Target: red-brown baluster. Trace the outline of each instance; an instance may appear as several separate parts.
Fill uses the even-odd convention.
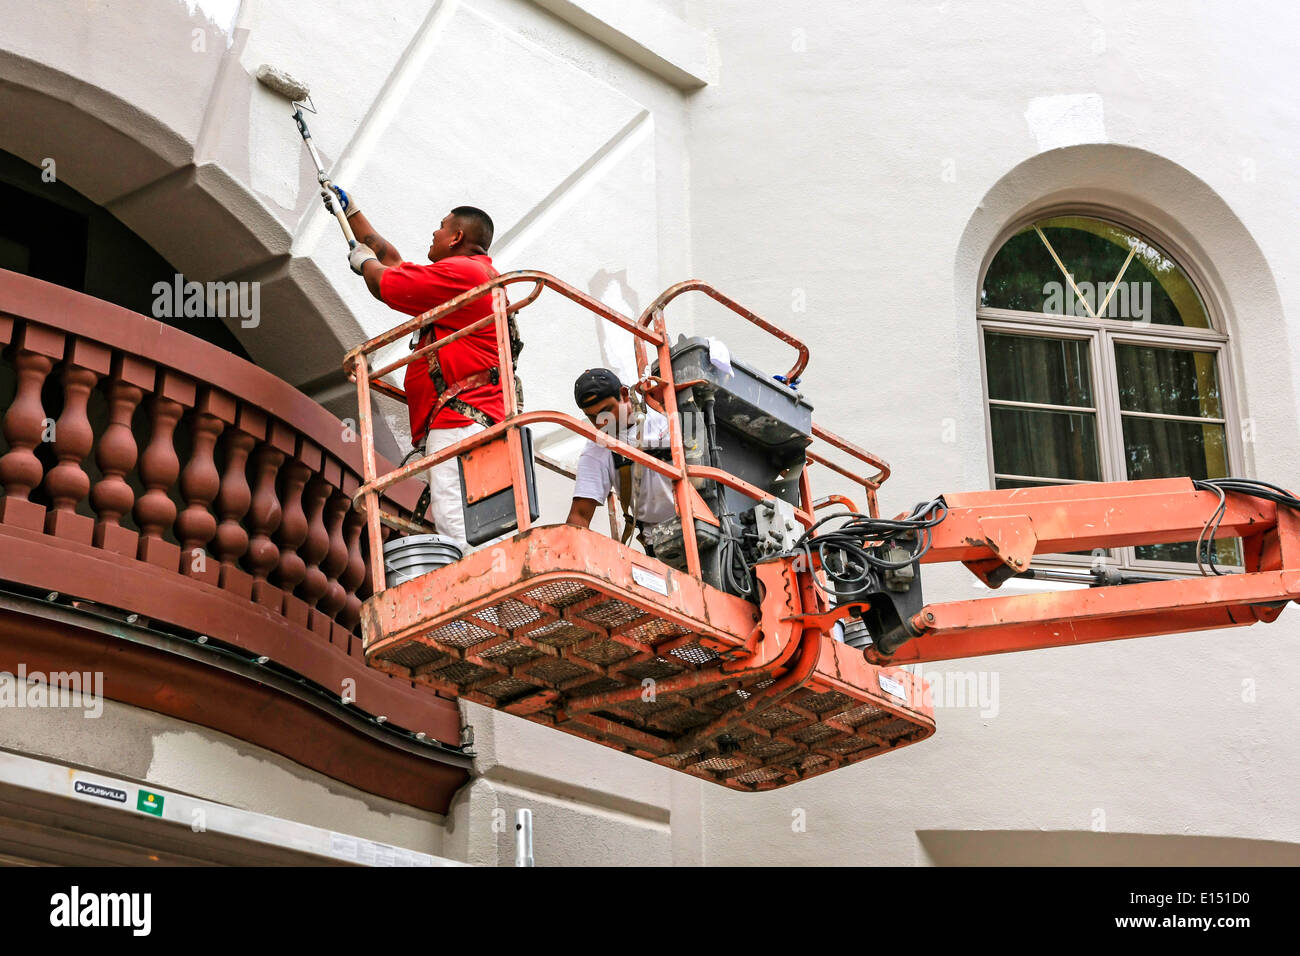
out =
[[[349,509],[344,523],[344,534],[348,550],[348,563],[340,579],[346,595],[344,606],[337,619],[339,624],[349,632],[355,628],[359,621],[362,601],[357,592],[366,577],[366,564],[362,550],[361,535],[365,522],[364,517],[357,511]]]
[[[284,593],[283,613],[290,620],[304,627],[308,625],[309,609],[305,601],[293,594],[306,575],[306,563],[298,551],[307,537],[309,528],[308,519],[303,507],[303,494],[305,486],[313,471],[319,469],[320,449],[300,438],[296,455],[289,459],[282,470],[281,492],[282,518],[276,537],[280,550],[279,559],[274,580]]]
[[[169,494],[180,472],[180,462],[174,446],[174,431],[185,407],[193,406],[195,395],[195,382],[167,370],[159,370],[157,391],[149,404],[150,424],[150,439],[140,458],[139,478],[146,491],[135,504],[134,516],[140,531],[138,559],[172,571],[179,571],[180,547],[162,537],[175,521],[177,509]]]
[[[196,404],[192,424],[192,443],[190,459],[182,471],[180,479],[181,494],[186,506],[176,519],[176,534],[181,546],[181,572],[215,586],[220,582],[220,559],[211,560],[206,548],[216,534],[218,522],[210,507],[220,491],[221,477],[215,461],[216,444],[225,427],[235,421],[236,403],[232,397],[217,389],[205,387]]]
[[[360,543],[361,556],[366,569],[363,579],[355,594],[356,599],[362,604],[374,594],[372,562],[376,560],[372,552],[368,534],[363,533]],[[349,647],[349,653],[354,657],[363,658],[362,636],[359,628],[355,628]],[[386,542],[395,532],[387,526],[381,526],[380,533],[382,542]],[[376,559],[382,562],[382,552]]]
[[[320,564],[330,548],[330,539],[324,516],[325,505],[333,490],[320,473],[311,479],[305,491],[304,498],[308,529],[306,539],[298,551],[306,564],[305,575],[296,593],[306,604],[310,610],[308,623],[310,628],[326,640],[330,637],[331,620],[329,616],[318,610],[318,603],[328,588],[328,579]]]
[[[254,577],[252,592],[253,600],[280,613],[283,607],[283,592],[269,582],[268,577],[279,564],[280,550],[271,538],[282,521],[282,508],[276,489],[276,477],[287,455],[295,450],[294,434],[278,422],[269,422],[267,441],[259,446],[253,456],[254,486],[248,519],[251,535],[247,563]]]
[[[128,354],[118,354],[114,359],[106,390],[109,409],[109,422],[96,447],[96,459],[102,477],[91,490],[91,500],[97,516],[93,537],[94,546],[128,557],[135,557],[138,550],[138,533],[120,525],[121,518],[132,511],[136,494],[124,477],[135,467],[139,451],[132,429],[132,419],[146,389],[152,389],[156,378],[155,366]]]
[[[45,488],[52,504],[45,521],[45,533],[90,545],[93,539],[94,519],[77,513],[77,506],[89,494],[91,482],[82,465],[90,453],[94,442],[94,433],[87,414],[87,405],[90,393],[101,376],[107,374],[111,367],[111,352],[105,345],[76,337],[69,344],[61,379],[64,395],[63,408],[55,427],[54,451],[57,462],[45,476]]]
[[[0,501],[0,522],[40,533],[44,529],[45,507],[28,499],[31,491],[41,484],[44,468],[33,450],[45,436],[45,414],[40,391],[55,361],[63,356],[64,333],[33,323],[24,323],[16,335],[13,362],[17,378],[16,394],[3,419],[3,432],[9,448],[0,461],[0,481],[6,493]]]
[[[217,528],[214,548],[220,563],[220,587],[240,597],[251,599],[253,576],[239,566],[239,561],[249,549],[250,536],[241,524],[251,505],[252,493],[246,470],[249,456],[255,444],[266,437],[266,418],[258,408],[240,405],[233,427],[226,429],[222,440],[225,462],[217,504],[221,520]]]
[[[347,594],[339,578],[348,565],[349,557],[348,547],[344,532],[344,520],[350,507],[350,502],[341,492],[335,491],[326,504],[324,517],[328,535],[328,552],[320,566],[327,579],[327,588],[317,604],[318,611],[330,618],[335,618],[346,602]],[[326,473],[328,482],[329,464],[327,460]],[[334,470],[338,472],[338,465],[334,462]]]

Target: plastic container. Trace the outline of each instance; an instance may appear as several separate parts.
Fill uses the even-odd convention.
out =
[[[435,534],[423,534],[391,539],[383,547],[386,575],[386,587],[392,587],[460,560],[463,556],[461,549],[453,539]]]

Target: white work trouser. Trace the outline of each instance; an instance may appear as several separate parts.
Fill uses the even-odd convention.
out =
[[[461,487],[457,458],[453,457],[428,469],[426,478],[431,490],[431,515],[438,534],[454,539],[466,554],[475,549],[469,547],[465,539],[465,522],[461,499]],[[484,430],[482,424],[472,423],[462,427],[430,429],[424,443],[424,454],[433,454]]]

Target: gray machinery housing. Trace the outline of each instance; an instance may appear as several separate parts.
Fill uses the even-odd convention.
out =
[[[697,481],[697,489],[719,521],[720,529],[697,519],[696,532],[705,582],[743,597],[754,597],[754,582],[749,566],[766,555],[789,547],[798,535],[789,511],[798,504],[800,479],[806,463],[806,450],[812,439],[812,407],[799,392],[732,357],[730,374],[712,363],[707,339],[680,337],[669,353],[675,382],[697,382],[677,395],[688,465],[718,467],[771,494],[777,507],[763,506],[755,499],[711,481]],[[650,529],[649,538],[657,558],[684,571],[686,564],[679,517]]]
[[[751,566],[770,556],[791,551],[805,531],[794,518],[808,445],[812,442],[812,408],[800,393],[732,357],[730,374],[712,364],[707,339],[682,337],[670,351],[674,381],[697,383],[677,393],[687,464],[718,467],[769,493],[773,499],[765,503],[711,481],[698,482],[696,487],[720,523],[718,528],[697,519],[696,532],[704,580],[715,587],[751,600],[759,598]],[[859,553],[840,545],[821,557],[832,564],[833,604],[850,608],[840,639],[859,649],[873,642],[893,650],[910,636],[907,623],[923,606],[919,560],[909,560],[916,533],[906,533],[900,541],[862,542]],[[679,517],[651,528],[648,537],[658,559],[683,571],[686,565]],[[850,525],[866,516],[843,515]]]

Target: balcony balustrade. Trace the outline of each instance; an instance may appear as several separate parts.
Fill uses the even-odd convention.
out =
[[[335,721],[355,734],[358,719],[377,747],[386,739],[408,757],[439,748],[410,740],[414,733],[456,748],[461,740],[456,704],[364,666],[358,623],[371,578],[363,517],[349,506],[361,475],[360,446],[345,423],[277,377],[207,342],[111,304],[24,276],[0,270],[0,589],[25,597],[56,594],[59,604],[118,617],[173,637],[177,650],[204,643],[273,668],[278,676],[337,699]],[[420,786],[377,783],[366,760],[345,761],[282,738],[273,721],[255,732],[259,742],[317,769],[404,800]],[[168,695],[123,692],[121,699],[181,716],[241,734],[257,729],[247,718],[213,722],[213,707],[170,706]],[[0,630],[1,669],[20,651],[37,652],[16,623]],[[421,486],[411,481],[388,490],[386,508],[409,516]],[[114,698],[114,673],[105,673],[105,695]],[[172,702],[187,696],[185,687],[173,687]],[[464,779],[463,758],[454,776]]]

